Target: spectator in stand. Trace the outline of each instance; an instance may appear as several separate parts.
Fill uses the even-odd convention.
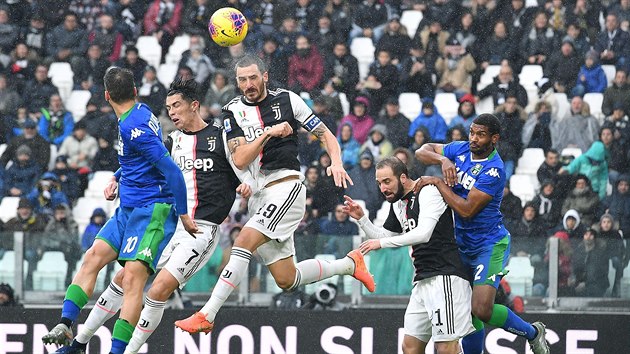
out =
[[[388,11],[386,5],[377,0],[364,0],[356,9],[352,15],[353,21],[351,30],[349,34],[350,41],[356,37],[364,37],[371,38],[374,43],[377,43],[383,34],[388,18]]]
[[[600,200],[599,196],[592,189],[590,180],[585,175],[578,175],[573,189],[569,193],[563,203],[562,212],[566,218],[566,213],[570,210],[575,210],[579,215],[579,219],[585,227],[593,224],[597,217]]]
[[[615,13],[609,12],[606,17],[604,30],[599,33],[596,40],[593,45],[593,48],[598,54],[602,64],[609,64],[617,66],[619,68],[627,69],[628,54],[630,50],[630,36],[627,32],[620,29],[617,15]]]
[[[595,141],[585,153],[577,157],[567,166],[560,169],[559,174],[566,173],[576,175],[583,175],[589,179],[591,190],[598,195],[601,201],[606,197],[606,188],[608,181],[608,161],[610,157],[605,145],[602,141]],[[602,132],[605,137],[606,141],[612,140],[612,132],[608,129],[604,129]]]
[[[598,60],[598,54],[594,51],[588,51],[585,57],[584,65],[580,69],[575,86],[571,93],[574,96],[583,96],[587,93],[603,93],[607,87],[607,78]]]
[[[359,96],[354,101],[351,112],[342,119],[339,126],[341,127],[346,122],[351,124],[353,129],[353,135],[359,144],[363,144],[367,139],[369,131],[374,124],[374,120],[371,116],[367,114],[370,102],[365,96]],[[339,130],[336,135],[339,136],[340,132]]]
[[[440,79],[437,85],[437,93],[447,92],[454,93],[458,100],[466,94],[471,92],[471,87],[472,77],[471,75],[476,68],[475,60],[470,53],[467,53],[465,48],[455,38],[451,37],[447,42],[443,55],[439,57],[435,63],[435,70]]]
[[[125,57],[118,60],[114,65],[123,68],[131,70],[134,76],[134,80],[137,87],[141,84],[145,68],[148,64],[145,60],[139,57],[137,48],[133,46],[128,46],[125,50]]]
[[[327,0],[322,13],[326,15],[331,19],[332,29],[340,38],[349,38],[349,34],[352,27],[352,19],[353,21],[351,5],[347,0]]]
[[[337,258],[341,258],[352,249],[352,245],[351,240],[352,236],[360,234],[357,224],[349,219],[349,215],[343,212],[343,204],[339,204],[335,206],[334,216],[331,218],[322,218],[320,221],[320,232],[324,235],[331,236],[327,241],[323,248],[324,254],[334,254]]]
[[[79,58],[75,61],[72,69],[74,73],[73,77],[75,90],[90,90],[94,95],[98,94],[103,95],[104,83],[103,78],[106,71],[111,65],[110,61],[104,57],[100,46],[92,43],[88,48],[87,57],[83,58]]]
[[[33,206],[36,213],[50,217],[52,217],[54,213],[54,209],[61,204],[69,205],[68,198],[61,190],[61,185],[60,187],[58,176],[51,172],[45,172],[40,178],[36,186],[28,193],[27,197],[29,201]]]
[[[37,133],[37,123],[28,117],[23,124],[23,135],[17,136],[11,139],[8,144],[6,149],[0,158],[3,167],[16,156],[16,151],[20,146],[25,145],[31,149],[33,161],[37,164],[41,171],[45,171],[47,170],[50,158],[50,144],[42,137]]]
[[[606,251],[607,247],[606,241],[600,238],[597,231],[593,229],[588,229],[583,235],[583,240],[578,246],[572,259],[573,268],[573,272],[575,276],[575,296],[588,297],[602,297],[606,292],[610,284],[608,279],[609,265],[609,257]]]
[[[414,179],[414,180],[420,177],[424,174],[423,172],[425,168],[418,159],[415,159],[412,154],[408,149],[403,147],[399,147],[394,150],[393,155],[403,162],[407,167],[409,174],[409,178]]]
[[[314,96],[322,83],[324,67],[323,66],[323,59],[317,48],[311,44],[311,42],[306,35],[299,35],[296,39],[296,53],[289,57],[288,80],[287,84],[290,90],[298,93],[303,92],[307,92]]]
[[[523,211],[522,202],[520,198],[512,193],[511,191],[509,182],[506,182],[505,186],[503,190],[503,197],[501,205],[500,210],[504,218],[508,224],[513,223],[517,221],[522,217]]]
[[[550,128],[552,136],[552,140],[553,148],[560,151],[567,147],[575,147],[579,148],[584,152],[591,146],[594,141],[598,140],[600,126],[596,118],[591,115],[588,105],[584,103],[583,99],[579,96],[575,96],[571,100],[570,116],[561,120],[552,121]]]
[[[475,25],[474,24],[474,17],[472,13],[465,9],[461,14],[458,24],[451,28],[451,38],[456,39],[467,52],[472,53],[477,36],[474,32]]]
[[[166,89],[162,83],[157,78],[157,74],[156,69],[152,66],[148,65],[145,70],[142,82],[142,85],[137,88],[138,92],[137,94],[139,102],[145,103],[154,115],[160,116],[164,107],[167,93]]]
[[[214,74],[209,88],[205,96],[203,104],[209,107],[212,117],[219,117],[222,107],[230,101],[236,94],[236,87],[231,83],[226,71],[218,69]]]
[[[553,52],[544,67],[544,77],[548,78],[555,92],[565,93],[570,94],[576,85],[576,78],[580,78],[578,76],[583,57],[581,53],[577,53],[574,47],[574,40],[567,35],[563,40],[559,51]]]
[[[549,24],[553,30],[558,32],[562,32],[566,29],[567,15],[567,7],[564,5],[562,0],[552,0],[551,2],[547,2],[545,7],[549,18]]]
[[[514,40],[508,32],[505,21],[499,20],[494,24],[493,33],[485,42],[477,42],[480,47],[479,52],[480,69],[485,71],[489,65],[501,65],[506,60],[513,62],[516,55],[515,50]],[[483,26],[487,26],[485,22]],[[484,27],[484,32],[487,31]]]
[[[24,43],[27,47],[34,52],[38,58],[43,58],[45,50],[46,28],[46,24],[42,16],[39,12],[35,12],[30,19],[30,24],[20,30],[19,40]]]
[[[573,2],[567,2],[567,22],[570,23],[578,24],[581,31],[593,41],[593,40],[599,32],[601,27],[600,22],[600,12],[606,14],[606,10],[600,2],[595,2],[584,0],[577,0]]]
[[[208,23],[217,5],[212,2],[212,3],[208,0],[196,0],[192,2],[188,2],[184,9],[184,13],[182,19],[182,28],[183,32],[191,35],[208,36]]]
[[[98,149],[98,144],[95,138],[87,134],[85,123],[80,121],[75,125],[71,136],[68,137],[64,140],[59,149],[58,154],[67,156],[69,167],[76,170],[83,168],[89,167]]]
[[[627,81],[627,72],[621,69],[618,69],[615,74],[612,85],[605,90],[603,96],[602,109],[602,113],[607,116],[613,115],[613,108],[616,103],[619,103],[623,105],[624,112],[630,112],[630,85]]]
[[[18,43],[15,48],[15,49],[11,54],[11,61],[8,68],[8,73],[10,76],[12,85],[20,94],[24,94],[24,88],[27,82],[35,78],[35,71],[37,66],[38,60],[37,54],[23,43]]]
[[[101,208],[99,207],[94,209],[89,223],[85,229],[83,234],[81,238],[81,248],[83,252],[87,251],[92,245],[98,233],[101,229],[107,220],[106,212]]]
[[[71,282],[76,263],[80,258],[81,253],[78,238],[78,226],[73,218],[68,204],[61,203],[54,207],[54,213],[52,219],[50,219],[44,230],[45,235],[42,239],[42,247],[41,254],[45,251],[60,251],[64,253],[64,257],[68,265],[65,282],[66,284]]]
[[[542,267],[536,267],[533,282],[533,296],[545,297],[545,290],[549,283],[549,261],[550,257],[549,250],[549,246],[551,238],[558,238],[558,294],[561,296],[572,296],[573,290],[569,284],[572,280],[572,262],[573,248],[567,232],[561,230],[554,233],[547,241],[544,256],[544,262]]]
[[[48,67],[42,64],[38,64],[35,70],[34,79],[28,81],[24,87],[23,96],[23,101],[27,105],[28,111],[34,117],[34,113],[39,112],[42,107],[48,107],[50,98],[54,94],[58,94],[58,90],[52,83],[48,76]]]
[[[298,25],[298,29],[303,32],[311,32],[317,28],[318,15],[322,12],[321,2],[318,1],[304,0],[295,1],[289,8],[287,13],[291,14],[296,20]]]
[[[420,97],[434,98],[435,92],[432,75],[428,69],[424,57],[425,53],[421,42],[413,40],[409,51],[409,55],[404,58],[401,65],[400,87],[402,91],[418,93]],[[435,67],[432,63],[431,67]]]
[[[292,17],[287,17],[282,20],[282,24],[280,28],[276,31],[274,31],[274,35],[277,39],[280,45],[280,50],[288,57],[292,56],[295,52],[296,48],[296,41],[298,36],[303,35],[303,33],[298,30],[296,19]]]
[[[467,135],[470,129],[470,127],[473,121],[477,116],[475,108],[475,98],[470,94],[466,94],[459,99],[458,115],[452,119],[448,127],[451,128],[458,126],[462,127],[466,133],[465,135]]]
[[[507,227],[512,237],[512,243],[511,250],[512,254],[519,256],[525,256],[538,255],[541,259],[544,252],[544,242],[545,230],[543,224],[539,221],[536,209],[532,202],[527,202],[523,208],[520,219],[512,221]]]
[[[65,16],[68,11],[71,0],[60,0],[56,2],[54,7],[51,7],[49,2],[40,0],[32,2],[34,6],[33,12],[42,16],[49,29],[59,25],[63,22]]]
[[[92,161],[91,171],[110,171],[115,172],[119,167],[118,154],[117,150],[113,147],[111,141],[101,136],[98,136],[98,143],[99,147]]]
[[[332,82],[334,88],[338,91],[346,94],[348,100],[351,101],[356,97],[356,86],[359,81],[359,72],[357,59],[349,53],[347,45],[344,41],[339,41],[334,44],[331,55],[326,56],[324,71],[324,80]]]
[[[48,109],[41,107],[41,116],[39,120],[39,134],[50,143],[60,146],[66,137],[70,136],[72,133],[74,125],[74,119],[71,113],[65,110],[61,97],[57,94],[53,94],[50,98],[50,104]]]
[[[612,194],[605,199],[602,204],[602,209],[620,223],[619,227],[624,235],[630,235],[630,175],[621,175],[618,179]]]
[[[621,136],[619,139],[615,138],[614,128],[609,126],[604,126],[600,131],[600,139],[604,146],[607,154],[608,179],[613,186],[620,175],[630,171],[630,162],[628,148],[622,143]]]
[[[543,181],[541,184],[540,192],[535,196],[531,202],[537,214],[537,218],[543,229],[548,231],[553,229],[561,218],[561,213],[562,201],[557,194],[555,185],[552,180],[548,179]]]
[[[606,241],[607,245],[606,253],[610,260],[615,271],[615,275],[613,285],[611,292],[611,297],[619,297],[620,285],[621,278],[623,277],[624,268],[628,265],[628,256],[623,236],[616,224],[615,220],[611,214],[603,214],[600,219],[597,229],[599,232],[599,238]]]
[[[533,65],[544,65],[549,57],[550,54],[554,52],[558,45],[559,40],[556,33],[553,28],[549,26],[547,14],[542,10],[537,12],[530,28],[524,35],[520,43],[520,52],[523,59],[526,64]]]
[[[14,114],[22,103],[21,98],[14,88],[7,85],[7,78],[5,74],[0,74],[0,115],[5,117],[9,115]]]
[[[85,126],[88,134],[94,137],[100,136],[104,137],[110,141],[114,141],[118,138],[117,119],[110,105],[105,101],[104,96],[96,95],[92,95],[87,104],[86,109],[86,115],[79,121],[86,125]]]
[[[155,0],[150,4],[144,17],[144,35],[154,35],[162,48],[162,61],[179,30],[184,5],[182,0]]]
[[[77,171],[69,167],[67,157],[64,155],[58,155],[55,160],[55,164],[51,172],[58,176],[62,192],[67,196],[69,201],[71,204],[83,195],[84,189],[82,186],[81,178]]]
[[[336,122],[340,119],[338,118],[343,116],[342,109],[339,102],[339,107],[331,108],[337,105],[333,97],[322,94],[314,99],[312,107],[313,112],[326,126],[331,132],[336,132],[338,127]]]
[[[334,211],[335,205],[343,201],[343,196],[344,192],[343,188],[337,187],[335,186],[333,178],[326,174],[326,168],[330,166],[331,162],[330,158],[326,151],[323,151],[320,156],[317,162],[315,163],[319,170],[319,178],[312,195],[313,195],[312,207],[315,215],[319,217],[331,214]]]
[[[22,144],[16,151],[16,155],[11,166],[5,171],[3,171],[4,175],[3,179],[4,187],[4,195],[15,197],[25,196],[35,185],[42,172],[39,166],[31,159],[32,151],[28,146]]]
[[[310,31],[309,35],[312,40],[312,42],[321,52],[324,59],[332,53],[334,45],[339,39],[339,35],[332,30],[332,23],[330,19],[327,15],[323,14],[319,16],[316,28]]]
[[[630,1],[626,0],[621,0],[618,2],[610,5],[608,10],[609,12],[617,14],[619,23],[622,30],[627,31],[630,27]]]
[[[623,146],[627,146],[630,142],[630,119],[628,118],[624,104],[620,102],[618,102],[613,105],[612,115],[608,116],[604,122],[603,126],[613,129],[615,139],[619,141]]]
[[[526,114],[523,108],[518,105],[517,97],[509,92],[504,104],[496,108],[495,114],[501,123],[501,138],[496,147],[499,154],[504,162],[506,181],[510,178],[514,172],[519,159],[522,153],[522,131],[524,123],[526,119]]]
[[[385,101],[391,97],[397,97],[399,76],[397,67],[391,63],[391,54],[385,50],[381,50],[377,52],[376,60],[370,66],[366,80],[358,83],[357,89],[368,94],[371,99],[370,114],[374,116],[378,116]]]
[[[180,62],[180,66],[186,66],[192,69],[195,80],[200,86],[202,90],[207,87],[206,82],[216,70],[216,69],[210,58],[204,53],[205,47],[205,43],[200,39],[199,44],[195,44],[190,47],[189,54],[185,59],[183,56]],[[164,96],[163,102],[165,100]]]
[[[535,7],[527,7],[524,0],[513,0],[510,5],[503,7],[500,16],[507,25],[511,40],[518,45],[533,21],[537,8]]]
[[[353,129],[351,123],[347,122],[342,125],[340,129],[340,133],[338,135],[338,139],[341,150],[341,156],[344,168],[349,171],[353,168],[358,164],[359,154],[361,150],[361,146],[353,136]]]
[[[370,220],[373,220],[376,216],[377,211],[380,209],[384,200],[383,196],[375,182],[374,184],[375,167],[374,158],[369,150],[365,150],[361,152],[358,165],[348,172],[354,184],[348,187],[345,194],[355,200],[364,200],[368,211]]]
[[[442,29],[442,24],[438,18],[431,18],[428,26],[422,29],[419,27],[413,40],[415,42],[417,41],[421,44],[425,51],[424,59],[427,69],[431,74],[435,73],[435,64],[438,58],[442,56],[445,50],[446,44],[450,36],[449,32]]]
[[[60,61],[73,63],[73,61],[84,56],[87,50],[88,44],[87,35],[86,31],[79,26],[77,13],[69,12],[64,17],[64,23],[56,27],[47,35],[46,42],[47,61],[50,62]]]
[[[512,95],[516,97],[518,105],[521,107],[526,107],[528,103],[528,99],[527,92],[523,86],[519,82],[518,78],[513,75],[513,71],[509,64],[502,64],[498,75],[494,78],[492,83],[478,92],[475,101],[478,102],[486,97],[492,96],[493,101],[495,108],[503,104],[508,96],[508,95]]]
[[[522,142],[524,147],[529,148],[541,148],[545,152],[549,151],[552,145],[552,141],[550,128],[551,118],[551,106],[547,101],[541,100],[535,104],[534,112],[530,113],[527,120],[525,121],[522,132]]]
[[[560,231],[566,232],[570,240],[575,241],[579,241],[583,235],[586,230],[584,224],[586,223],[582,222],[580,214],[576,210],[572,209],[565,212],[560,227]]]
[[[408,134],[410,138],[414,138],[414,135],[418,127],[422,126],[426,127],[431,140],[428,142],[444,142],[446,139],[446,135],[448,128],[444,119],[438,112],[431,99],[425,99],[422,103],[422,108],[418,117],[411,123]]]
[[[9,14],[8,9],[4,7],[0,7],[0,51],[2,59],[5,63],[9,61],[8,54],[13,50],[16,43],[18,39],[19,33],[19,28],[14,24],[10,22]]]
[[[537,177],[541,186],[544,181],[551,180],[554,184],[558,198],[564,199],[574,183],[571,176],[558,174],[562,166],[560,159],[560,155],[558,151],[550,148],[545,154],[545,160],[541,165],[537,171]]]
[[[268,69],[269,85],[271,88],[286,87],[287,83],[288,61],[288,56],[279,49],[279,43],[275,36],[269,35],[264,37],[262,50],[257,54],[265,64]]]
[[[114,20],[111,14],[106,13],[102,13],[98,19],[99,25],[88,34],[88,42],[92,45],[97,45],[102,49],[104,57],[108,59],[111,64],[116,61],[121,57],[123,41],[123,36],[114,26]]]
[[[388,139],[394,148],[405,147],[405,148],[409,146],[409,139],[408,134],[410,123],[409,119],[399,112],[399,101],[395,98],[389,98],[386,102],[384,111],[376,123],[384,125],[386,129]]]
[[[374,158],[375,163],[380,162],[383,158],[391,156],[393,149],[391,142],[387,138],[387,129],[385,125],[381,124],[376,124],[370,129],[369,137],[365,143],[361,146],[361,151],[369,150],[372,154]]]
[[[409,36],[405,27],[400,24],[400,17],[397,15],[392,15],[384,28],[384,32],[382,36],[375,45],[377,53],[383,50],[390,52],[392,64],[399,65],[408,54],[410,46]]]
[[[469,133],[460,125],[456,125],[456,126],[449,128],[447,132],[447,138],[446,143],[449,143],[455,141],[467,141],[468,139],[468,135]]]

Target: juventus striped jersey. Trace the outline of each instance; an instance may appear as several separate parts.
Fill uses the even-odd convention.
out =
[[[291,136],[283,138],[271,138],[263,148],[259,163],[260,169],[270,171],[284,169],[299,171],[300,165],[297,157],[298,153],[298,142],[297,133],[300,125],[310,132],[320,125],[321,121],[298,95],[290,91],[282,89],[268,90],[265,99],[256,103],[247,102],[244,96],[239,96],[233,99],[223,107],[223,121],[228,140],[238,137],[245,137],[248,144],[261,135],[264,130],[286,121],[291,125],[293,132]]]
[[[229,161],[228,151],[225,141],[225,135],[221,125],[209,125],[197,132],[189,133],[178,130],[171,133],[167,138],[165,144],[175,162],[179,166],[183,173],[187,189],[188,213],[193,219],[204,220],[218,224],[222,223],[229,213],[235,199],[235,189],[240,183]]]
[[[428,242],[412,245],[412,256],[415,269],[414,282],[439,275],[455,275],[468,280],[469,275],[461,261],[454,233],[453,214],[450,208],[445,203],[436,187],[428,186],[416,194],[412,191],[408,193],[398,201],[391,204],[389,214],[383,225],[386,230],[399,234],[406,233],[418,226],[418,221],[421,211],[423,217],[430,217],[438,221]]]

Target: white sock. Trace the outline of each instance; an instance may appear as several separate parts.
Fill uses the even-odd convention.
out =
[[[146,296],[144,307],[140,315],[140,318],[135,328],[132,336],[125,350],[125,354],[135,354],[139,351],[141,347],[148,339],[153,332],[158,326],[161,321],[165,308],[166,302],[154,300]]]
[[[353,261],[349,256],[329,262],[328,261],[313,259],[304,260],[296,265],[296,279],[291,289],[297,288],[297,287],[315,282],[337,275],[351,275],[354,271],[355,266]]]
[[[237,247],[233,247],[231,253],[230,258],[213,290],[212,294],[210,298],[200,311],[203,315],[204,314],[209,322],[213,322],[217,313],[228,297],[247,273],[252,254],[249,250]]]
[[[123,289],[112,281],[98,299],[81,329],[75,338],[78,342],[84,344],[88,343],[94,334],[104,323],[115,315],[121,308],[123,300]]]

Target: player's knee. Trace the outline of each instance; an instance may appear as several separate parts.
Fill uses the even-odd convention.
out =
[[[147,296],[152,299],[158,301],[164,301],[168,300],[168,299],[175,289],[172,285],[167,283],[167,282],[162,280],[156,279],[151,286],[150,290],[148,291]]]
[[[122,268],[116,273],[112,281],[113,282],[120,287],[122,287],[124,276],[125,273],[124,268]]]
[[[103,264],[103,257],[93,248],[89,248],[86,252],[83,262],[81,264],[80,271],[86,273],[94,272],[98,272],[102,268]]]
[[[436,342],[435,344],[435,348],[438,354],[458,354],[461,352],[458,340],[453,342]]]
[[[403,354],[419,354],[423,353],[422,349],[421,342],[417,340],[414,340],[405,336],[402,343],[402,350]]]
[[[474,316],[475,316],[482,321],[486,323],[491,320],[490,319],[492,314],[492,310],[493,310],[492,304],[489,305],[483,302],[477,302],[473,301],[472,308],[472,312]]]
[[[295,280],[294,278],[290,279],[288,277],[284,278],[280,278],[280,277],[276,279],[275,279],[277,286],[282,289],[285,290],[291,289],[293,287]]]

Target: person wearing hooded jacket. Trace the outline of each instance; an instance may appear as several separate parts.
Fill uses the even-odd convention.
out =
[[[593,192],[597,194],[602,201],[606,196],[606,191],[608,180],[608,166],[609,154],[604,144],[600,141],[595,141],[585,153],[576,158],[567,166],[560,169],[559,173],[578,174],[586,176],[590,182],[590,186]]]
[[[370,130],[374,124],[374,119],[367,113],[370,103],[367,97],[359,96],[355,100],[350,113],[342,118],[337,133],[337,137],[341,132],[341,128],[345,123],[349,123],[352,125],[354,138],[362,145],[367,139]]]
[[[597,52],[593,51],[588,51],[585,57],[584,65],[580,69],[575,86],[571,92],[573,96],[583,96],[587,93],[603,93],[607,87],[607,78],[600,64]]]
[[[84,252],[88,250],[92,245],[98,233],[104,224],[107,220],[107,216],[105,210],[97,206],[94,210],[90,218],[90,222],[85,229],[81,239],[81,247]]]
[[[28,199],[37,214],[42,214],[52,216],[54,208],[61,204],[69,204],[67,196],[61,191],[58,176],[51,172],[46,172],[41,177],[36,186],[31,190],[27,196]]]
[[[620,176],[615,185],[612,195],[608,196],[602,203],[603,211],[612,215],[620,224],[620,229],[624,235],[630,235],[630,175],[625,174]]]
[[[578,211],[574,209],[570,209],[564,213],[561,225],[557,231],[561,231],[567,234],[569,239],[574,240],[580,240],[586,229]]]
[[[344,123],[340,129],[340,134],[338,134],[338,140],[341,150],[341,157],[344,167],[344,169],[349,170],[353,168],[357,165],[361,146],[353,136],[353,128],[351,123]]]
[[[437,110],[431,99],[425,99],[422,104],[422,109],[418,117],[414,119],[409,128],[408,136],[413,139],[416,130],[421,126],[426,127],[431,138],[431,142],[444,142],[446,139],[446,135],[448,127],[444,119]]]
[[[362,145],[361,149],[362,151],[369,150],[372,154],[376,164],[384,158],[392,155],[393,149],[391,142],[387,138],[387,128],[382,124],[375,124],[370,131],[369,135],[369,139]]]

